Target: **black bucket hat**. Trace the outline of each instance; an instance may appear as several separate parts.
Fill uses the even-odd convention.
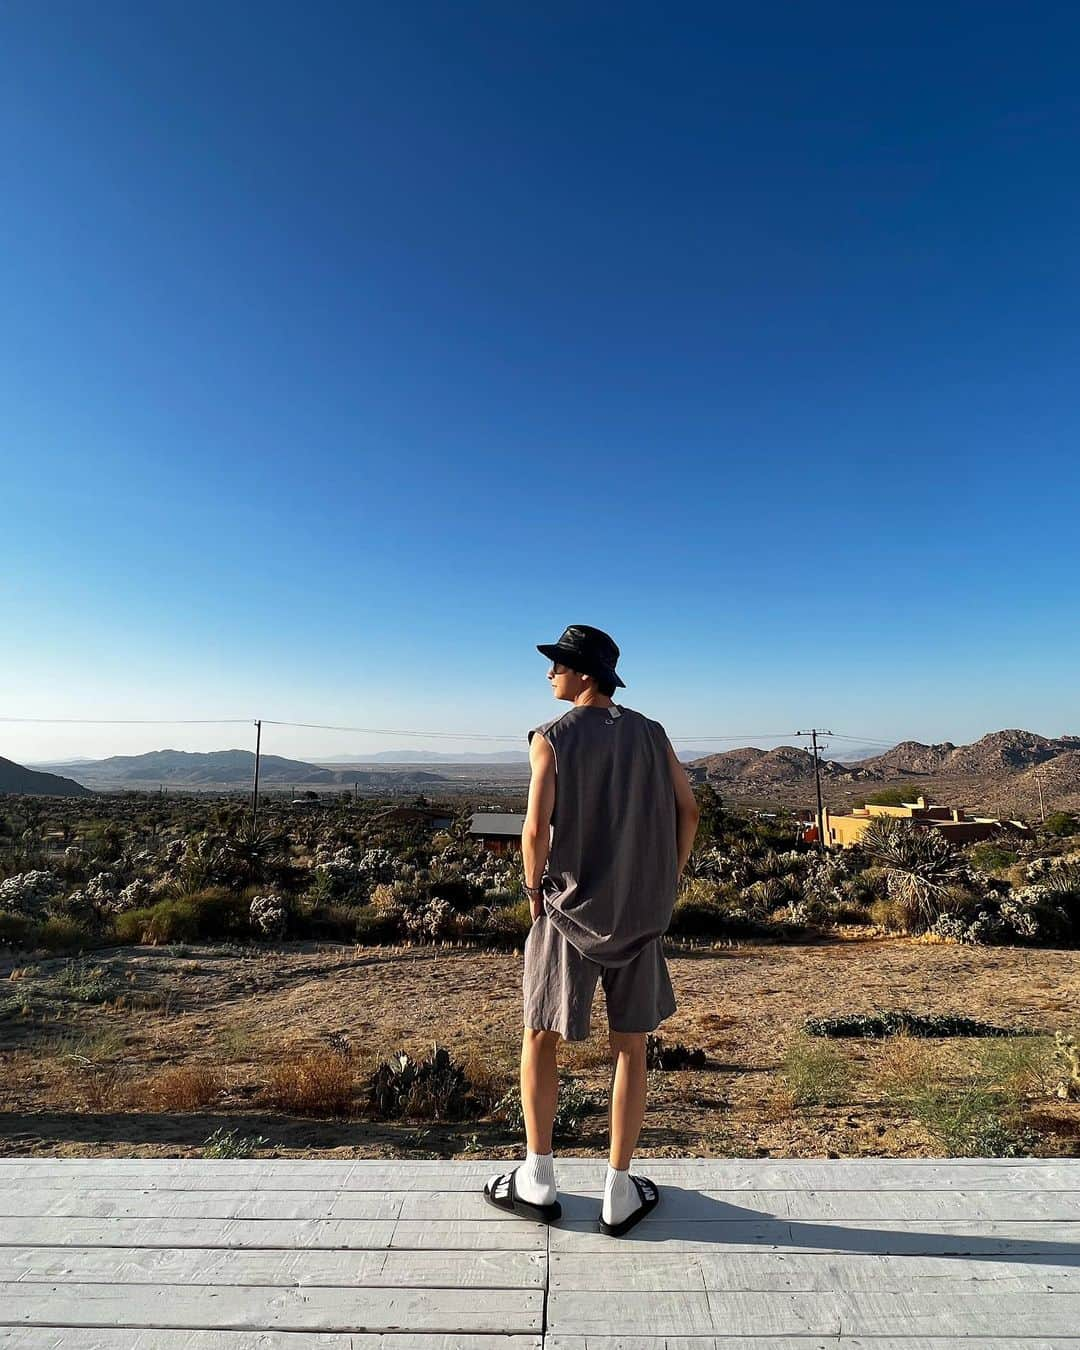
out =
[[[553,661],[564,663],[576,671],[612,681],[618,687],[626,687],[624,681],[616,674],[615,666],[620,654],[619,648],[610,636],[601,630],[587,625],[571,625],[566,628],[555,644],[537,644],[537,650]]]

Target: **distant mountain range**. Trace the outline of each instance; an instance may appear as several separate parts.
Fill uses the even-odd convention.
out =
[[[831,803],[842,805],[883,787],[898,785],[949,803],[1003,815],[1032,814],[1041,808],[1080,810],[1080,736],[1047,737],[1013,728],[991,733],[970,744],[902,742],[889,750],[853,761],[825,758],[821,762],[822,782]],[[254,755],[249,749],[198,753],[162,750],[140,755],[54,765],[60,774],[44,773],[0,759],[0,792],[79,795],[89,788],[101,790],[144,789],[164,784],[178,788],[222,790],[248,787],[253,779]],[[365,760],[337,760],[317,764],[270,755],[261,756],[260,782],[268,788],[331,788],[358,783],[368,791],[406,786],[463,789],[490,764],[501,786],[512,788],[528,779],[528,754],[511,750],[467,755],[413,751],[383,751]],[[787,745],[768,750],[746,747],[706,755],[678,752],[694,782],[712,784],[732,799],[804,806],[813,797],[814,759],[805,748]],[[448,775],[415,766],[427,763],[472,767],[474,775]],[[388,768],[333,767],[334,763],[360,765],[375,762]]]
[[[30,769],[0,756],[0,793],[28,794],[62,796],[76,796],[91,795],[86,787],[72,779]]]

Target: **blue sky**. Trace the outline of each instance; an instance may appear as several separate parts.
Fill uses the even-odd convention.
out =
[[[620,698],[690,743],[820,725],[862,737],[966,740],[1002,726],[1077,732],[1077,438],[1080,17],[1069,5],[313,5],[13,3],[0,14],[0,391],[3,468],[0,707],[7,717],[247,717],[467,733],[462,741],[277,729],[264,748],[288,754],[524,746],[524,731],[556,712],[535,645],[582,621],[610,631],[622,649]],[[15,759],[246,744],[247,729],[1,725],[0,753]]]

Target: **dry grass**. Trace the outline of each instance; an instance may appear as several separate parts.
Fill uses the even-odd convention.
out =
[[[504,1062],[479,1045],[470,1042],[454,1053],[471,1085],[476,1099],[494,1104],[516,1080],[517,1070],[509,1072]]]
[[[128,1105],[143,1110],[191,1112],[208,1105],[219,1096],[224,1086],[220,1073],[212,1066],[196,1063],[169,1067],[131,1086],[127,1094]]]
[[[285,1061],[275,1067],[263,1093],[264,1100],[277,1108],[299,1114],[326,1115],[344,1115],[352,1112],[355,1086],[355,1072],[351,1060],[334,1050],[319,1049]]]
[[[881,1043],[876,1057],[868,1063],[865,1073],[866,1084],[887,1101],[905,1100],[922,1092],[942,1078],[941,1050],[931,1041],[916,1037],[903,1029]]]

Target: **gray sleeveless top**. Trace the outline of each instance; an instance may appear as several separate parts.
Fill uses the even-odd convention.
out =
[[[624,966],[667,930],[671,920],[678,880],[677,812],[663,725],[619,704],[608,708],[574,705],[565,713],[528,731],[528,739],[540,731],[553,747],[556,763],[556,784],[549,858],[542,882],[544,909],[553,925],[585,956],[603,966]]]

